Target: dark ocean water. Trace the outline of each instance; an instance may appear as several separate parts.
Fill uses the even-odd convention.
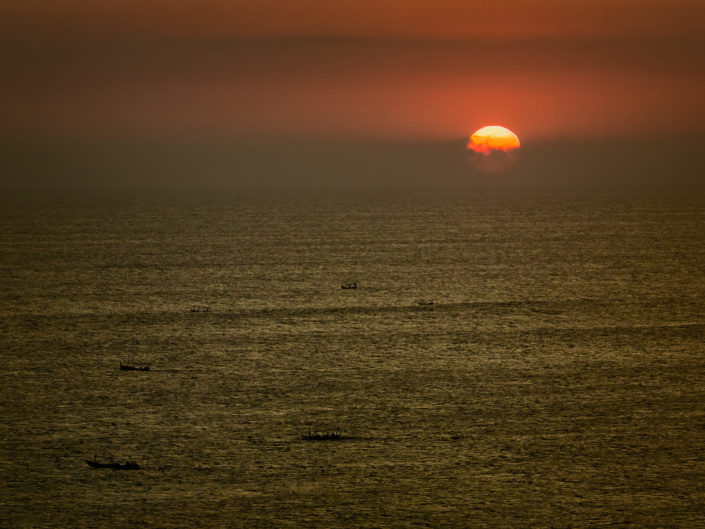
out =
[[[407,195],[245,196],[4,201],[0,218],[0,344],[4,368],[0,377],[0,528],[96,527],[203,528],[255,527],[700,528],[705,522],[705,201]],[[91,469],[83,459],[138,461],[142,470]],[[307,441],[301,437],[309,431],[341,431],[341,441]],[[119,371],[119,361],[152,364],[149,372]],[[357,290],[341,290],[340,284],[356,280]]]

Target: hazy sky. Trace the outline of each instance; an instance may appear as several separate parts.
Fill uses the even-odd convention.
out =
[[[213,139],[300,141],[322,139],[455,141],[486,124],[501,124],[515,131],[524,144],[558,139],[601,141],[613,138],[670,142],[697,142],[705,133],[705,3],[699,0],[560,0],[487,2],[471,0],[360,0],[356,1],[290,0],[5,0],[0,8],[0,65],[4,76],[0,88],[0,136],[9,141],[207,141]]]
[[[3,11],[6,15],[3,33],[12,37],[35,38],[41,35],[45,38],[131,39],[136,38],[159,39],[165,38],[192,39],[300,36],[337,36],[423,38],[442,38],[582,36],[593,38],[633,36],[665,37],[702,34],[704,8],[699,0],[509,0],[490,2],[474,0],[338,0],[100,0],[4,0]]]
[[[705,3],[685,0],[562,0],[485,2],[468,0],[332,1],[101,0],[6,0],[0,9],[5,79],[0,88],[4,117],[0,124],[3,134],[105,136],[219,135],[334,136],[445,138],[462,136],[487,123],[503,123],[525,137],[702,133],[705,112]]]

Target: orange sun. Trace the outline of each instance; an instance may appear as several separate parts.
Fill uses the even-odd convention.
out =
[[[495,151],[509,152],[520,147],[520,143],[518,137],[511,131],[505,127],[492,125],[483,127],[472,134],[466,148],[478,153],[488,155]]]

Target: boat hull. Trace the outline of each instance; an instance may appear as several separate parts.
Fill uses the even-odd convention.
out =
[[[138,470],[141,468],[139,464],[131,461],[124,463],[102,463],[97,461],[91,460],[85,460],[86,464],[87,464],[92,468],[108,468],[118,470]]]

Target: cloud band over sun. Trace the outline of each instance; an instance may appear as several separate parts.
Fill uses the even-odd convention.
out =
[[[485,126],[473,133],[469,140],[467,148],[477,153],[481,153],[487,155],[494,151],[508,152],[520,148],[520,142],[518,138],[513,132],[506,128],[501,126]]]

